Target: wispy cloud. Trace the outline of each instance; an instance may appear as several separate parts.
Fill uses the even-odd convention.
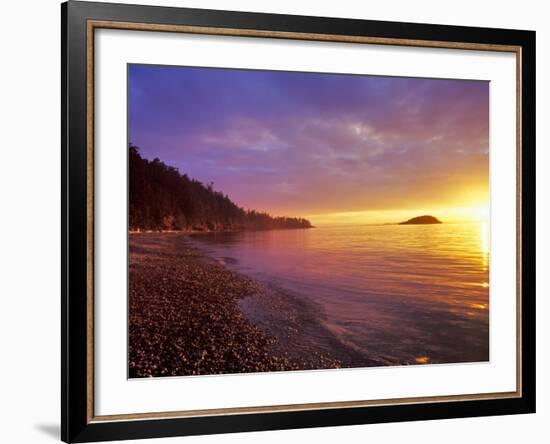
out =
[[[474,195],[488,194],[489,83],[481,81],[446,80],[196,68],[134,65],[129,69],[130,140],[139,146],[146,157],[158,157],[201,181],[214,181],[216,188],[222,190],[243,206],[288,214],[302,214],[439,206],[444,204],[457,205]]]

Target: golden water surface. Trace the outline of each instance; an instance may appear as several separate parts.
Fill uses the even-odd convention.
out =
[[[363,225],[329,226],[299,230],[279,230],[199,235],[195,237],[211,256],[223,259],[228,266],[289,294],[309,301],[319,307],[319,318],[327,329],[338,338],[341,344],[386,365],[485,361],[489,359],[489,248],[488,227],[486,223],[449,223],[438,225]]]

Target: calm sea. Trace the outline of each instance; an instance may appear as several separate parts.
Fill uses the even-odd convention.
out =
[[[193,237],[207,253],[232,268],[277,289],[314,304],[318,309],[324,326],[344,345],[367,357],[388,365],[423,363],[475,362],[489,360],[489,250],[488,227],[485,223],[448,224],[437,225],[376,225],[331,226],[306,229],[204,234]]]

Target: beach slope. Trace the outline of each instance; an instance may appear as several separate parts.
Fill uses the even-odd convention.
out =
[[[246,300],[269,297],[261,285],[246,276],[230,270],[193,246],[186,235],[174,233],[142,233],[129,235],[129,378],[217,374],[329,368],[336,368],[340,366],[339,360],[329,359],[321,354],[308,357],[293,358],[274,334],[266,329],[261,329],[244,314],[241,303]]]

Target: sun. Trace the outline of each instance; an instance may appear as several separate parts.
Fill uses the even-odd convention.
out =
[[[484,222],[488,222],[490,218],[490,208],[487,206],[479,206],[481,207],[476,207],[472,208],[472,217],[476,219],[477,220]]]

